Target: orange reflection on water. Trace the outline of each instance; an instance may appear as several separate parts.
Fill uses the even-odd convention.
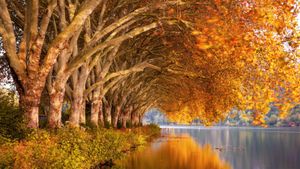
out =
[[[119,163],[121,168],[130,169],[231,169],[230,165],[226,162],[220,159],[217,153],[212,149],[210,145],[206,145],[201,148],[191,137],[182,137],[178,138],[172,137],[165,142],[161,145],[157,147],[150,147],[140,152],[132,154],[129,158]]]

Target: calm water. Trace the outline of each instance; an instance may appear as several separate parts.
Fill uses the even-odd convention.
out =
[[[144,150],[133,155],[123,163],[123,168],[138,169],[213,169],[225,169],[229,168],[238,169],[300,169],[300,128],[271,128],[266,129],[258,128],[199,128],[196,127],[192,128],[164,128],[162,131],[164,137],[157,140]]]

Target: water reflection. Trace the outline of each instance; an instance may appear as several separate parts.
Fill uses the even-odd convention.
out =
[[[230,163],[233,169],[300,169],[300,128],[266,128],[268,129],[260,128],[231,128],[214,127],[210,128],[196,128],[174,129],[164,129],[163,134],[170,134],[181,135],[183,132],[189,135],[200,145],[210,144],[212,148],[218,150],[221,159],[223,159]]]
[[[203,146],[199,146],[191,137],[187,136],[180,135],[180,137],[170,136],[161,142],[158,142],[145,150],[136,153],[130,156],[129,158],[119,162],[118,168],[133,169],[231,169],[230,165],[226,162],[220,159],[217,152],[211,146],[207,144]]]

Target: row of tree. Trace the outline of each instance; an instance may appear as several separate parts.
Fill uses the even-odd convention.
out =
[[[161,40],[163,35],[163,26],[169,18],[165,16],[165,9],[179,4],[175,2],[146,1],[110,0],[81,0],[77,1],[53,0],[48,1],[36,0],[21,1],[17,0],[11,1],[1,0],[0,26],[1,42],[5,51],[5,55],[13,72],[16,76],[15,80],[20,98],[20,106],[25,118],[28,128],[38,128],[39,120],[39,111],[43,101],[43,109],[47,112],[49,128],[62,127],[62,106],[67,100],[71,105],[71,113],[68,120],[71,125],[77,126],[81,123],[86,123],[86,109],[88,104],[91,114],[90,123],[95,126],[103,126],[105,121],[116,127],[118,121],[123,121],[124,128],[129,115],[134,124],[138,123],[143,113],[150,107],[154,105],[157,99],[154,95],[149,95],[152,86],[155,82],[155,74],[162,69],[158,66],[162,60],[165,46]]]
[[[226,118],[226,113],[234,107],[254,110],[255,121],[259,124],[270,102],[278,103],[283,111],[300,102],[300,85],[297,23],[296,19],[299,9],[297,0],[291,0],[284,2],[280,0],[232,0],[206,0],[200,2],[196,0],[155,0],[149,1],[116,0],[0,0],[0,43],[4,50],[4,55],[8,60],[20,98],[20,104],[27,126],[31,128],[38,128],[40,108],[46,111],[49,128],[62,127],[62,106],[67,102],[72,106],[68,121],[73,127],[88,121],[95,126],[103,126],[105,122],[115,127],[119,121],[125,128],[127,120],[136,126],[150,107],[156,107],[167,113],[171,119],[181,121],[190,121],[195,118],[201,118],[206,124]],[[90,111],[90,119],[86,118],[86,113]]]

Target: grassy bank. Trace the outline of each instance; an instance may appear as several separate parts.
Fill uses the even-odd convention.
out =
[[[131,129],[124,131],[108,129],[102,129],[86,131],[83,131],[79,129],[64,128],[54,132],[50,132],[45,130],[40,130],[32,133],[24,139],[20,141],[15,141],[0,137],[0,168],[20,168],[24,169],[35,168],[83,168],[81,169],[90,168],[99,168],[104,165],[111,165],[112,162],[123,157],[134,149],[145,144],[153,138],[159,135],[160,129],[154,125],[147,126]]]

